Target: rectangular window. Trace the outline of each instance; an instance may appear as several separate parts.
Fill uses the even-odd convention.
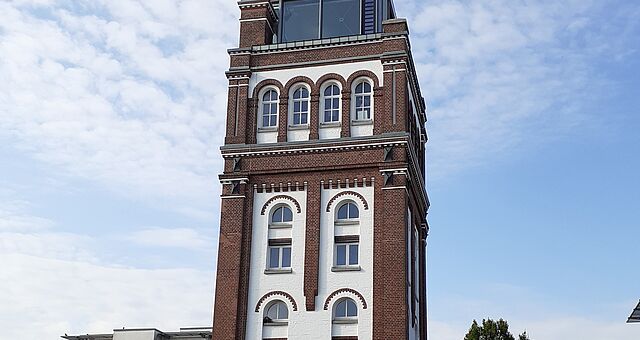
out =
[[[361,32],[360,26],[361,10],[361,0],[323,0],[322,5],[322,37],[327,38],[344,36],[359,35]]]
[[[281,42],[288,42],[306,40],[317,39],[319,35],[320,0],[288,0],[283,2],[283,7],[281,10],[282,16],[281,20],[282,24],[282,29]]]
[[[268,264],[269,269],[286,269],[291,268],[291,245],[287,245],[285,246],[273,246],[269,247],[269,257]]]
[[[359,263],[359,243],[350,243],[348,244],[337,244],[335,254],[335,266],[357,266]]]

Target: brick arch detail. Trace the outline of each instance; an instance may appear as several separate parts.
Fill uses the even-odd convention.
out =
[[[258,83],[255,87],[253,93],[253,98],[257,104],[258,100],[259,102],[258,94],[262,89],[268,86],[272,86],[277,88],[279,92],[279,96],[282,97],[283,95],[283,88],[284,88],[281,82],[275,79],[265,79]]]
[[[281,296],[287,299],[292,304],[293,310],[293,311],[297,311],[298,309],[297,304],[294,298],[289,294],[285,292],[281,291],[273,291],[266,294],[260,299],[256,305],[255,310],[256,313],[260,312],[260,309],[267,299],[268,299],[274,296]]]
[[[347,293],[355,296],[362,304],[363,309],[367,309],[367,304],[362,294],[355,290],[350,288],[343,288],[335,291],[329,295],[325,301],[324,308],[322,309],[327,310],[328,310],[329,305],[334,298],[338,295],[342,293]]]
[[[318,93],[320,93],[320,88],[321,90],[322,85],[329,81],[335,81],[341,84],[342,88],[342,91],[349,90],[347,85],[347,81],[344,78],[344,77],[336,73],[330,73],[324,75],[320,78],[318,80],[315,84],[314,91]]]
[[[348,87],[350,91],[351,89],[354,81],[359,78],[364,77],[370,78],[373,82],[373,90],[374,90],[380,87],[379,80],[375,73],[371,71],[367,70],[362,70],[354,72],[350,75],[347,81]]]
[[[286,195],[278,195],[269,199],[263,206],[261,211],[261,215],[265,215],[267,209],[271,204],[277,200],[281,199],[285,199],[291,201],[295,206],[298,214],[302,213],[301,212],[301,206],[298,201],[294,198],[290,196]]]
[[[309,88],[311,93],[315,92],[315,83],[309,78],[305,76],[297,76],[293,78],[292,78],[288,81],[284,87],[284,90],[281,96],[289,96],[289,93],[291,89],[294,85],[302,83],[306,84]]]
[[[369,208],[368,202],[366,200],[363,195],[354,191],[344,191],[337,194],[330,199],[327,205],[326,212],[330,212],[331,208],[331,207],[336,200],[344,196],[354,196],[358,198],[363,204],[364,208],[364,210],[368,210]]]

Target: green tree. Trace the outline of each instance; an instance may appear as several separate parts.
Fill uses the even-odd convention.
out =
[[[478,325],[478,321],[474,320],[467,334],[465,335],[464,340],[515,340],[514,336],[509,331],[508,323],[502,319],[495,321],[491,319],[482,320],[482,325]],[[518,340],[530,340],[526,332],[524,332],[518,336]]]

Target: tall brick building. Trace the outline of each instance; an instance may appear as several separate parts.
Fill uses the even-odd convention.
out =
[[[425,188],[426,110],[411,53],[407,21],[396,17],[392,0],[240,0],[240,47],[230,49],[229,87],[225,144],[221,149],[224,163],[219,252],[213,330],[213,340],[293,339],[392,340],[427,339],[426,282],[426,251],[428,197]]]

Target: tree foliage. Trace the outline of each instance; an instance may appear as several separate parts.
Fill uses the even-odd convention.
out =
[[[516,340],[514,336],[509,331],[508,323],[502,319],[495,321],[491,319],[482,320],[482,325],[478,325],[478,321],[474,320],[467,334],[465,335],[464,340]],[[524,332],[518,336],[518,340],[530,340],[526,332]]]

